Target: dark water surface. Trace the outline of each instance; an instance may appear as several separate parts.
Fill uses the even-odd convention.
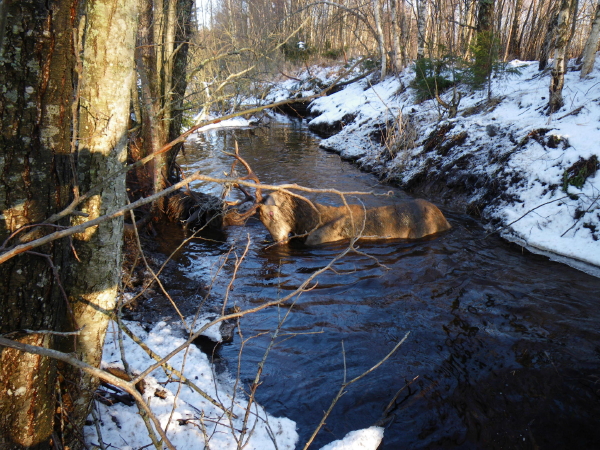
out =
[[[398,390],[418,375],[417,379],[400,394],[393,408],[394,417],[385,432],[383,449],[459,448],[472,449],[576,449],[600,448],[600,280],[571,268],[528,253],[493,236],[488,238],[479,223],[466,216],[445,211],[454,229],[438,237],[412,241],[398,240],[361,243],[360,249],[369,255],[351,254],[335,266],[336,271],[319,276],[316,288],[301,295],[292,307],[273,308],[244,318],[240,324],[244,339],[265,333],[245,343],[240,373],[246,386],[252,381],[274,329],[289,310],[280,337],[268,356],[257,398],[271,414],[296,420],[301,438],[299,449],[305,443],[339,388],[344,376],[342,340],[348,380],[379,362],[409,330],[410,337],[384,365],[351,387],[338,403],[312,448],[317,448],[354,430],[375,424]],[[393,187],[378,185],[378,180],[318,148],[318,140],[297,122],[255,130],[214,131],[188,143],[186,156],[180,161],[186,169],[221,175],[232,163],[220,150],[232,151],[235,137],[242,153],[264,183],[294,182],[308,187],[387,192]],[[229,229],[225,244],[194,239],[176,257],[184,281],[191,286],[208,282],[219,269],[233,242],[235,246],[213,287],[213,299],[222,300],[234,269],[235,255],[241,256],[249,238],[251,243],[229,297],[229,306],[252,307],[287,294],[346,247],[341,243],[312,248],[283,246],[268,248],[266,229],[256,220],[243,227]],[[219,355],[235,375],[241,340],[237,334],[233,343],[220,347]],[[365,198],[368,205],[389,203],[390,198]],[[164,251],[173,250],[176,238],[164,244]],[[336,203],[335,197],[319,197],[320,202]]]

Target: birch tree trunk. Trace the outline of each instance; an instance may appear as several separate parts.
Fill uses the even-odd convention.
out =
[[[419,0],[417,6],[417,59],[422,59],[425,55],[426,29],[427,21],[427,0]]]
[[[580,76],[582,78],[586,77],[593,69],[595,61],[595,57],[600,35],[600,0],[599,0],[595,10],[595,14],[591,29],[583,51],[583,63]]]
[[[378,41],[380,55],[381,67],[381,72],[380,79],[382,80],[386,77],[387,73],[387,55],[385,45],[385,41],[382,24],[381,11],[381,4],[380,0],[373,0],[374,13],[376,29]]]
[[[567,62],[567,52],[569,44],[573,34],[573,26],[577,10],[578,0],[561,0],[556,31],[554,65],[551,74],[550,92],[549,101],[549,113],[551,114],[559,110],[564,104],[562,93],[564,85],[564,76],[566,72]]]
[[[394,72],[398,73],[403,69],[404,63],[402,59],[402,47],[400,43],[400,29],[398,9],[398,5],[397,0],[390,0],[391,18],[392,45],[393,61]]]

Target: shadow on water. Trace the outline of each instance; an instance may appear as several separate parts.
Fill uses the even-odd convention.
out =
[[[251,381],[278,322],[291,307],[291,311],[282,327],[283,336],[269,355],[257,397],[272,415],[289,417],[297,423],[302,445],[312,432],[344,379],[342,340],[344,344],[347,375],[350,379],[377,363],[410,330],[410,338],[387,363],[354,386],[342,397],[314,444],[314,449],[355,429],[367,427],[376,422],[396,392],[415,377],[419,378],[403,391],[393,407],[393,419],[386,430],[383,449],[450,448],[482,449],[509,448],[600,448],[600,307],[600,280],[522,250],[493,236],[487,237],[479,223],[464,215],[447,213],[453,229],[439,236],[412,241],[396,240],[360,243],[360,250],[368,255],[353,253],[335,265],[335,271],[321,275],[315,288],[296,299],[293,307],[287,305],[244,317],[240,326],[244,338],[264,333],[246,343],[240,373],[246,387]],[[294,182],[311,187],[387,192],[391,187],[378,185],[377,179],[317,148],[319,142],[298,123],[274,125],[270,130],[214,131],[188,144],[186,155],[180,162],[186,168],[220,175],[232,163],[220,150],[231,150],[236,137],[242,153],[264,183]],[[230,303],[246,308],[286,295],[345,248],[341,243],[312,248],[293,246],[267,247],[265,228],[255,220],[243,228],[230,228],[225,244],[194,240],[176,256],[182,279],[192,283],[211,279],[233,242],[238,257],[250,238],[249,254],[237,275]],[[221,300],[233,272],[234,258],[230,256],[212,290],[214,299]],[[235,374],[240,341],[237,335],[232,343],[220,347],[219,355]],[[378,197],[365,200],[369,205],[389,203],[391,199]],[[165,253],[175,247],[175,240],[163,244]],[[318,198],[322,202],[335,203],[334,197]]]

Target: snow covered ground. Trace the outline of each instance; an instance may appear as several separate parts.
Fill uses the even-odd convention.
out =
[[[600,277],[600,176],[597,171],[578,187],[580,171],[598,166],[600,158],[600,56],[593,72],[581,81],[579,71],[573,70],[567,72],[563,94],[566,106],[549,117],[544,110],[548,102],[550,78],[549,72],[537,72],[537,62],[514,61],[510,64],[522,73],[493,79],[491,85],[491,101],[487,97],[487,90],[469,91],[464,85],[458,88],[464,94],[456,118],[447,119],[447,111],[435,100],[415,103],[415,91],[409,86],[415,75],[411,68],[396,77],[390,77],[378,83],[368,78],[346,86],[339,92],[313,101],[310,107],[313,117],[308,126],[316,130],[342,129],[338,133],[322,141],[321,146],[342,156],[419,195],[429,196],[451,208],[480,214],[494,231],[498,231],[504,238]],[[312,94],[315,75],[331,82],[341,67],[300,72],[295,77],[306,81],[285,80],[274,88],[269,100],[280,100],[288,96]],[[451,102],[453,91],[441,95],[447,104]]]
[[[266,450],[271,449],[295,449],[298,439],[295,423],[287,418],[275,418],[254,402],[251,406],[245,435],[241,436],[249,400],[228,373],[217,374],[208,357],[193,344],[169,361],[170,365],[185,375],[193,384],[219,403],[236,414],[237,418],[230,417],[188,385],[178,383],[176,376],[171,377],[161,369],[156,370],[146,377],[143,396],[158,419],[171,442],[177,450],[200,449],[232,450],[240,447],[240,438],[244,449]],[[91,447],[99,448],[98,428],[105,448],[128,450],[153,447],[136,405],[118,402],[110,406],[96,401],[96,421],[90,416],[89,424],[84,427],[85,442]],[[123,335],[123,352],[120,347],[116,323],[112,322],[109,327],[103,353],[103,369],[113,368],[124,369],[122,358],[123,353],[132,373],[140,373],[155,362],[140,346],[127,336]],[[138,322],[125,322],[127,327],[147,346],[163,358],[186,341],[187,334],[181,322],[160,322],[147,331]],[[355,449],[359,450],[375,450],[383,437],[383,428],[372,427],[367,429],[351,432],[342,440],[332,443],[325,447],[329,450]],[[203,334],[215,341],[222,340],[219,331],[214,325]],[[208,322],[210,318],[202,317],[193,328],[197,330]],[[186,323],[193,323],[193,318]]]

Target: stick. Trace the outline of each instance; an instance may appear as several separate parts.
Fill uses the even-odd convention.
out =
[[[158,420],[153,414],[140,393],[135,387],[135,383],[125,381],[111,374],[96,368],[65,353],[46,348],[18,342],[0,337],[0,345],[18,350],[24,352],[31,353],[55,359],[65,362],[84,371],[89,374],[124,390],[134,397],[134,398],[144,411],[149,414],[159,434],[167,446],[171,450],[177,450],[170,441],[164,432]]]

